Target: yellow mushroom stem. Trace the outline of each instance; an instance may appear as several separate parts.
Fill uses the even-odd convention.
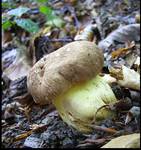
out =
[[[108,84],[104,79],[98,75],[97,76],[85,82],[74,85],[66,92],[57,97],[53,102],[60,115],[64,121],[65,122],[75,128],[79,131],[84,133],[88,133],[92,131],[92,123],[94,119],[98,125],[101,120],[102,120],[109,117],[113,117],[115,114],[114,112],[105,108],[104,107],[97,112],[98,109],[104,105],[116,102],[116,98],[111,88]]]

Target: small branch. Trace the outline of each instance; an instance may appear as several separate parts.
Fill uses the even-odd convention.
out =
[[[19,135],[14,138],[14,142],[20,141],[26,138],[32,134],[34,132],[42,132],[47,129],[47,125],[42,125],[40,126],[40,125],[35,128],[31,130],[26,132]]]
[[[94,139],[96,140],[92,139],[87,139],[81,142],[81,144],[77,145],[77,149],[79,147],[91,146],[92,145],[97,145],[105,143],[105,142],[111,140],[108,138],[102,138],[100,139]]]
[[[94,125],[91,127],[95,130],[98,130],[110,133],[114,134],[118,132],[117,130],[110,128],[103,127],[95,125]]]
[[[47,39],[48,42],[72,42],[74,40],[72,39]]]
[[[94,145],[91,143],[83,143],[85,144],[80,144],[75,147],[77,148],[84,147]]]

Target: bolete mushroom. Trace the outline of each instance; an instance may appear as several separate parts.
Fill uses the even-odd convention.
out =
[[[35,102],[42,105],[52,102],[55,106],[63,120],[68,124],[72,126],[82,132],[86,133],[92,131],[91,125],[94,119],[95,119],[97,123],[101,120],[105,118],[113,115],[114,113],[110,111],[105,108],[101,109],[96,113],[98,109],[104,105],[112,102],[116,102],[116,98],[112,90],[106,81],[104,80],[98,75],[102,69],[103,65],[103,56],[102,52],[94,43],[86,41],[76,41],[71,43],[70,43],[49,54],[40,59],[32,68],[29,73],[27,79],[27,83],[28,89],[32,96]]]

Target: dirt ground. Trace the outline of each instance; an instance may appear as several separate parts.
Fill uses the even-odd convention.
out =
[[[104,57],[104,66],[102,72],[103,74],[108,73],[111,66],[117,66],[124,65],[138,72],[138,66],[134,62],[140,55],[140,38],[138,24],[140,24],[139,11],[140,13],[140,0],[70,0],[49,0],[46,5],[50,6],[54,10],[55,14],[63,20],[63,26],[60,20],[54,25],[46,24],[45,16],[39,12],[37,3],[33,2],[19,0],[14,2],[16,6],[25,6],[30,8],[30,11],[26,14],[24,14],[23,18],[29,18],[39,23],[40,30],[35,35],[28,32],[18,26],[12,27],[8,31],[3,31],[2,48],[2,103],[1,101],[2,109],[2,136],[1,148],[73,148],[85,148],[83,147],[99,148],[115,137],[128,134],[140,132],[140,94],[139,90],[123,87],[116,83],[112,84],[111,87],[119,103],[114,107],[117,117],[103,120],[99,126],[100,129],[95,130],[90,134],[84,134],[69,126],[61,119],[56,109],[51,105],[40,106],[34,103],[32,97],[28,92],[26,83],[27,79],[26,76],[30,68],[41,58],[45,55],[54,51],[66,44],[76,40],[84,40],[93,41],[103,49]],[[116,31],[115,35],[110,37],[107,43],[103,42],[110,34],[111,33]],[[12,8],[3,8],[1,13],[5,14]],[[126,29],[122,29],[124,25],[128,27]],[[110,131],[107,129],[114,129],[115,132]]]

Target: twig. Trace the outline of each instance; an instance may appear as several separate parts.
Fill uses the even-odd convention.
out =
[[[77,145],[77,147],[81,147],[88,146],[96,144],[96,145],[101,144],[107,141],[108,140],[109,142],[109,138],[105,139],[107,138],[103,138],[99,139],[95,139],[97,140],[91,139],[87,139],[81,142],[81,144]]]
[[[27,131],[27,132],[17,136],[14,138],[14,142],[16,142],[26,138],[32,134],[33,130],[29,130],[31,131]]]
[[[91,139],[86,139],[85,142],[97,144],[99,144],[104,142],[108,139],[102,138],[100,139],[95,139],[97,140]]]
[[[47,125],[41,125],[43,126],[39,126],[31,130],[26,132],[19,135],[14,138],[14,142],[16,142],[26,138],[32,134],[33,132],[42,131],[43,133],[43,129],[44,131],[47,127]]]
[[[74,40],[72,39],[47,39],[48,42],[72,42]]]
[[[104,108],[108,108],[110,106],[107,104],[105,105],[104,105],[97,109],[97,110],[94,116],[92,123],[94,124],[96,121],[96,116],[99,111]]]
[[[110,128],[102,127],[97,125],[93,125],[92,127],[94,130],[98,130],[110,133],[114,134],[118,132],[117,130]]]
[[[83,143],[85,144],[80,144],[75,147],[77,148],[84,147],[94,145],[91,143]]]

